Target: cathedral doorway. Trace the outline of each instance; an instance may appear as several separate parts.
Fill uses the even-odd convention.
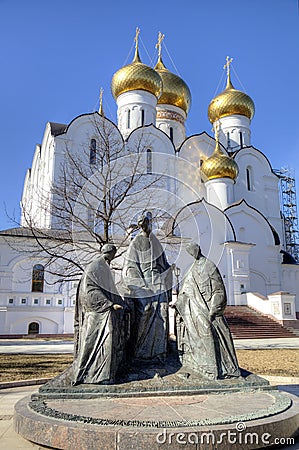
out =
[[[37,322],[31,322],[30,324],[29,322],[28,329],[28,334],[39,334],[39,330],[40,326]]]

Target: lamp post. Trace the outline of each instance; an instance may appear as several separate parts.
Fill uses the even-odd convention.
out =
[[[174,264],[173,264],[172,268],[174,275],[176,279],[175,294],[176,298],[175,301],[170,303],[171,310],[170,315],[170,334],[172,334],[176,337],[176,317],[177,313],[175,307],[175,303],[178,298],[179,292],[179,279],[181,271],[179,267]]]
[[[175,265],[174,269],[174,273],[176,278],[176,295],[178,298],[179,290],[179,280],[181,269],[177,266]]]

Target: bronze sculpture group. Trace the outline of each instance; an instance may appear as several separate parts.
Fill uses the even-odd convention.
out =
[[[138,221],[140,231],[131,242],[127,251],[123,269],[123,281],[126,291],[123,299],[116,288],[109,265],[116,253],[116,247],[110,243],[104,245],[98,258],[86,267],[79,284],[77,294],[75,320],[75,351],[73,367],[73,385],[85,383],[98,384],[112,384],[116,382],[117,373],[122,366],[132,364],[165,363],[168,350],[169,324],[168,309],[170,304],[176,310],[176,328],[177,350],[182,366],[195,372],[208,379],[239,377],[240,373],[230,332],[223,314],[227,302],[224,284],[216,265],[202,255],[200,247],[196,244],[190,244],[185,248],[195,260],[186,275],[176,300],[171,303],[172,275],[172,267],[168,262],[160,242],[151,230],[149,218],[144,214]]]

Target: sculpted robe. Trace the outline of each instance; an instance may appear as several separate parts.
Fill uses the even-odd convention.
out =
[[[143,359],[149,359],[158,358],[162,359],[166,356],[168,337],[168,307],[172,278],[171,269],[168,263],[161,244],[152,232],[148,236],[141,231],[130,243],[126,256],[123,273],[124,282],[128,289],[128,294],[130,305],[132,311],[130,349],[131,354],[134,358]]]
[[[188,366],[200,372],[208,378],[212,379],[241,376],[229,328],[223,314],[227,302],[225,288],[220,274],[214,263],[201,255],[193,264],[189,270],[183,282],[175,307],[178,313],[177,320],[177,331],[178,347],[183,365]],[[215,318],[211,321],[211,314],[215,314]]]
[[[117,291],[109,266],[102,256],[88,265],[82,277],[78,287],[77,294],[75,318],[75,337],[77,334],[77,340],[75,340],[75,357],[73,365],[74,374],[73,377],[73,384],[86,383],[94,383],[113,382],[117,371],[122,360],[124,347],[123,324],[123,320],[124,310],[114,310],[112,306],[116,303],[123,305],[123,302]]]

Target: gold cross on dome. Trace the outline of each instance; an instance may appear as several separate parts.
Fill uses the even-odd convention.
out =
[[[223,68],[225,69],[226,67],[227,71],[227,76],[231,75],[230,74],[230,66],[233,60],[233,58],[230,58],[228,55],[226,58],[226,63]]]
[[[159,59],[161,57],[162,43],[165,37],[166,36],[159,31],[158,36],[158,41],[155,47],[158,49],[158,55]]]
[[[103,93],[104,91],[102,87],[100,89],[99,101],[100,99],[100,106],[99,110],[100,114],[103,114]]]
[[[136,31],[134,39],[135,43],[135,49],[139,48],[138,47],[138,41],[140,32],[140,28],[138,27],[136,27]]]

